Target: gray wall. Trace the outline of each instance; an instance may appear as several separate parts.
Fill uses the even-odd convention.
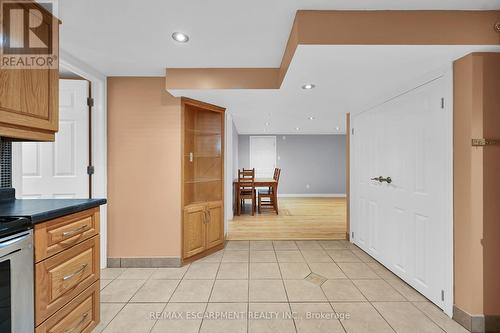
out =
[[[279,194],[344,194],[346,183],[346,135],[276,135],[277,147],[278,167],[282,169],[279,190]],[[249,142],[250,135],[240,135],[238,139],[239,152],[238,168],[252,168],[249,164]]]

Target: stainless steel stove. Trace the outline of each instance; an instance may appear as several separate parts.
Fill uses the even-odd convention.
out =
[[[25,218],[0,218],[0,332],[5,333],[34,333],[34,299],[33,242],[32,230],[30,230],[30,220]]]

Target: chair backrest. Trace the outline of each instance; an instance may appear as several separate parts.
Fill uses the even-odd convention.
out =
[[[277,181],[278,183],[280,175],[281,171],[281,169],[279,168],[275,168],[274,173],[273,179]]]
[[[273,177],[277,184],[280,180],[281,170],[282,169],[276,168],[274,170],[274,177]]]
[[[281,171],[281,169],[279,168],[275,168],[273,178],[276,182],[276,186],[275,184],[274,189],[276,191],[277,191],[280,177]],[[273,191],[273,188],[271,186],[269,189],[270,192]]]
[[[239,172],[239,179],[255,179],[255,169],[241,169],[243,170],[238,170]]]
[[[242,170],[238,170],[238,184],[240,191],[246,191],[255,189],[255,169],[244,169]]]

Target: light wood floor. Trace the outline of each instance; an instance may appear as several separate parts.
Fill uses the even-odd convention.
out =
[[[229,227],[227,239],[232,240],[296,240],[319,239],[346,239],[346,198],[282,198],[279,200],[280,210],[280,214],[278,215],[268,209],[261,214],[252,215],[249,204],[241,216],[235,216],[233,220],[229,222]]]

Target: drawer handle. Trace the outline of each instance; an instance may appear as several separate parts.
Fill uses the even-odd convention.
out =
[[[65,238],[69,236],[75,235],[76,234],[82,231],[88,227],[87,225],[84,225],[76,229],[69,231],[63,232],[62,236]]]
[[[87,268],[88,264],[84,264],[83,266],[82,264],[82,267],[73,273],[69,275],[63,277],[63,281],[66,281],[72,278],[76,275],[82,272]]]
[[[88,316],[88,313],[85,313],[82,317],[81,321],[76,325],[73,328],[65,330],[64,333],[72,333],[78,328],[82,325]]]

